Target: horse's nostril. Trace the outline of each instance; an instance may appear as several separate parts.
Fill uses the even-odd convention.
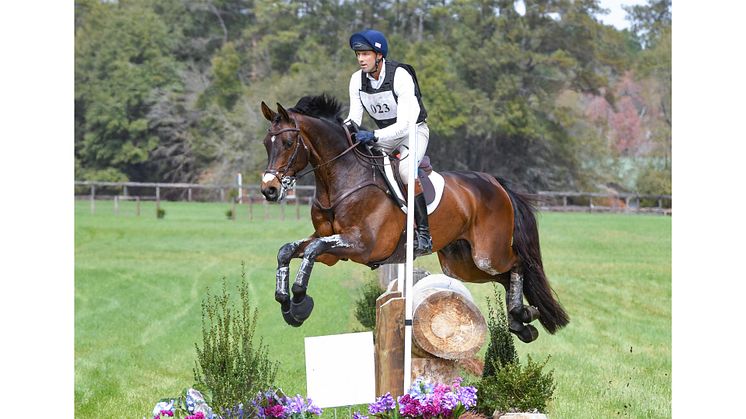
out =
[[[267,200],[274,200],[278,197],[278,192],[276,187],[268,187],[270,188],[263,189],[262,192],[263,194]]]

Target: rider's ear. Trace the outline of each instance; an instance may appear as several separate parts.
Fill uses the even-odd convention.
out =
[[[284,120],[289,122],[291,120],[286,110],[278,103],[277,104],[277,110],[278,112]]]
[[[269,122],[273,121],[276,115],[276,113],[269,108],[263,100],[261,104],[261,109],[264,116]]]

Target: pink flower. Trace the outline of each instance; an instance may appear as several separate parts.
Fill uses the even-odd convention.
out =
[[[279,405],[275,405],[265,408],[265,413],[268,417],[281,418],[283,417],[284,411],[285,410],[283,406],[278,404]]]

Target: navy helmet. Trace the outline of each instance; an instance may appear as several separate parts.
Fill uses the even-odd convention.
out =
[[[349,40],[350,46],[354,51],[373,51],[382,54],[385,59],[388,51],[388,46],[387,41],[383,33],[372,29],[368,29],[352,35]]]

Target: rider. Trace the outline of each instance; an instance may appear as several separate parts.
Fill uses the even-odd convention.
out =
[[[362,120],[364,109],[375,122],[378,129],[372,132],[363,130],[357,131],[356,140],[381,150],[389,155],[399,150],[401,156],[399,171],[403,182],[407,185],[409,176],[409,137],[408,130],[410,121],[416,120],[416,162],[418,166],[426,151],[429,138],[429,131],[426,121],[427,113],[422,102],[421,92],[412,66],[386,59],[388,49],[387,40],[381,32],[369,29],[353,34],[348,43],[355,52],[360,69],[352,75],[349,84],[350,106],[349,114],[345,122],[353,121],[359,125]],[[415,196],[414,214],[416,223],[415,256],[420,256],[432,253],[432,241],[429,230],[426,201],[422,192]]]

